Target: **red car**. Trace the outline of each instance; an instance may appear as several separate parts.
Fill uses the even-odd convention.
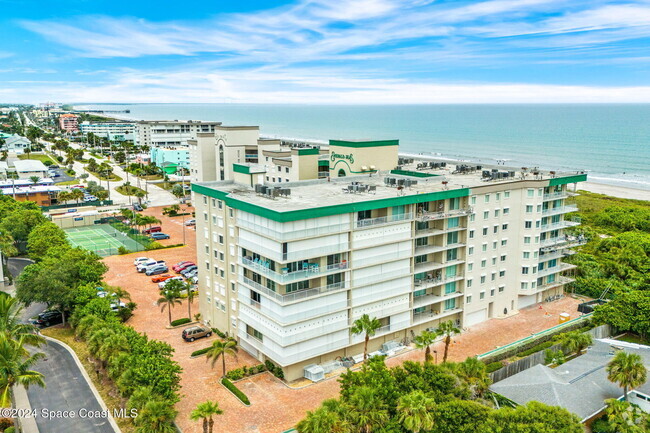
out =
[[[149,228],[142,231],[143,234],[149,234],[159,232],[163,231],[162,230],[160,226],[153,226]]]
[[[173,275],[169,274],[160,274],[162,275],[157,275],[151,278],[151,281],[155,283],[163,282],[164,281],[173,277]]]
[[[179,268],[187,264],[193,263],[189,261],[182,261],[172,266],[172,269],[175,271],[179,271]]]
[[[192,266],[195,266],[195,264],[191,262],[187,262],[187,263],[181,266],[176,269],[175,268],[176,273],[180,273],[184,270]]]

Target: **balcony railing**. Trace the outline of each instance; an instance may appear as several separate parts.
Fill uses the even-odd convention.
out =
[[[416,273],[425,272],[432,270],[439,269],[449,266],[464,263],[464,260],[452,260],[444,262],[436,262],[430,261],[416,264],[414,268]]]
[[[283,253],[280,251],[281,245],[277,244],[277,249],[268,248],[244,239],[239,238],[239,242],[241,247],[245,249],[250,253],[257,253],[277,262],[289,262],[313,259],[331,254],[346,252],[349,248],[348,242],[330,245],[321,245],[317,247],[298,250],[294,250]],[[288,244],[290,250],[292,244]]]
[[[460,226],[456,227],[441,229],[434,228],[420,229],[415,229],[415,237],[422,237],[427,236],[440,235],[445,234],[451,232],[465,230],[466,227]]]
[[[414,279],[414,285],[416,289],[423,289],[432,287],[456,281],[463,279],[463,275],[454,275],[456,276],[440,277],[436,278]]]
[[[542,291],[550,289],[566,284],[570,283],[575,281],[575,279],[562,276],[557,278],[556,279],[556,280],[552,282],[537,286],[536,291]]]
[[[314,297],[333,292],[334,292],[348,288],[348,283],[345,281],[315,288],[306,289],[293,292],[286,294],[277,293],[246,277],[242,277],[242,282],[247,285],[282,304],[287,304],[308,299]]]
[[[561,247],[565,248],[587,244],[588,240],[581,236],[577,237],[573,236],[560,236],[558,237],[551,238],[540,241],[540,247],[544,248],[557,247]]]
[[[356,221],[356,228],[358,229],[370,227],[374,227],[393,223],[397,222],[406,221],[412,219],[413,213],[406,213],[404,214],[397,214],[393,215],[360,220]]]
[[[543,196],[543,201],[553,200],[565,198],[566,198],[572,195],[567,191],[562,191],[558,192],[545,194]]]
[[[313,306],[307,309],[302,308],[297,312],[278,312],[259,302],[254,300],[247,296],[243,296],[240,292],[239,299],[244,305],[248,305],[254,308],[275,322],[283,326],[287,326],[294,323],[314,319],[321,316],[333,314],[349,307],[351,303],[346,299],[333,303],[317,306]]]
[[[571,264],[566,263],[562,263],[560,264],[549,268],[545,268],[541,270],[538,270],[538,278],[541,277],[552,274],[565,271],[567,270],[576,268],[578,266]]]
[[[304,238],[316,237],[331,234],[338,233],[350,230],[350,223],[328,225],[305,229],[296,230],[285,232],[278,231],[273,229],[257,225],[241,218],[238,218],[237,222],[239,226],[247,230],[254,232],[281,242]]]
[[[578,211],[578,207],[574,205],[568,205],[566,206],[561,206],[553,208],[544,209],[542,212],[543,215],[550,215],[568,213],[572,212],[576,212]]]
[[[240,257],[240,264],[254,270],[259,273],[271,278],[278,283],[283,284],[303,279],[307,279],[334,272],[348,269],[348,262],[342,262],[321,267],[317,264],[309,264],[307,269],[292,272],[280,273],[276,272],[268,268],[261,263],[252,261],[251,259],[244,257]]]
[[[546,224],[542,224],[541,227],[541,231],[543,232],[552,230],[557,229],[562,229],[577,226],[581,224],[580,222],[574,221],[570,221],[564,220],[566,221],[561,221],[556,223]]]
[[[456,291],[457,292],[448,293],[440,295],[433,294],[429,294],[417,296],[414,296],[413,301],[413,307],[416,308],[429,305],[435,304],[446,300],[452,298],[458,297],[463,295],[463,293]]]
[[[465,246],[465,243],[458,242],[441,246],[431,245],[424,245],[415,247],[415,251],[417,255],[429,254],[448,250],[449,249],[461,247]]]
[[[438,310],[428,311],[413,314],[413,324],[417,324],[428,321],[441,318],[461,312],[463,310],[460,308],[454,308],[450,309],[439,311]]]
[[[474,213],[473,209],[471,207],[454,210],[440,211],[435,212],[433,211],[428,211],[418,212],[417,217],[417,221],[424,221],[435,220],[453,217],[460,216],[465,216],[470,215]]]

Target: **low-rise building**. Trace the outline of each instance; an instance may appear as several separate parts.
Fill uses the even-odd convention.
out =
[[[150,161],[154,163],[159,167],[160,167],[168,174],[175,174],[179,168],[185,169],[189,169],[190,163],[190,150],[186,147],[169,148],[165,147],[152,147],[150,151],[151,156]]]
[[[25,151],[31,148],[31,143],[29,139],[18,134],[10,134],[0,133],[0,138],[4,140],[4,144],[0,148],[10,153],[13,153],[17,155],[25,153]]]
[[[79,126],[81,132],[85,134],[92,133],[96,136],[106,138],[111,141],[121,141],[134,140],[135,122],[123,121],[116,121],[96,122],[84,121]]]
[[[28,179],[33,176],[36,176],[40,178],[44,178],[47,177],[48,169],[41,161],[37,160],[19,160],[13,161],[13,165],[18,178],[23,179]]]
[[[2,194],[13,197],[16,201],[30,201],[34,202],[40,206],[49,206],[56,203],[57,194],[61,191],[61,188],[54,186],[41,186],[37,185],[35,186],[28,186],[4,188],[1,189]]]

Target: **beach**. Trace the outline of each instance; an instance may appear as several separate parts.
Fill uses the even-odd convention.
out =
[[[650,190],[644,190],[613,185],[590,182],[585,182],[578,185],[579,189],[595,193],[607,195],[621,198],[643,200],[650,201]]]

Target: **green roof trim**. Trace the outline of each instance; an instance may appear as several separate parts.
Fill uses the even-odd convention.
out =
[[[327,160],[319,160],[318,162],[318,166],[321,167],[329,167],[329,161]]]
[[[336,146],[354,148],[380,147],[383,146],[399,146],[399,140],[389,140],[367,141],[356,141],[334,140],[329,140],[329,146]]]
[[[319,153],[319,149],[315,148],[308,148],[306,149],[297,149],[298,153],[299,156],[310,155],[318,155]]]
[[[428,173],[418,172],[406,170],[391,170],[390,172],[391,174],[407,176],[422,178],[427,178],[440,176],[440,175]]]
[[[469,196],[470,192],[469,188],[458,189],[380,199],[365,201],[357,203],[349,203],[283,212],[273,210],[230,196],[226,193],[215,189],[197,184],[192,184],[192,190],[197,193],[225,201],[228,206],[269,219],[279,222],[287,222],[355,212],[410,204],[414,204],[445,199]]]
[[[587,180],[587,174],[580,174],[578,175],[569,176],[554,178],[549,180],[549,186],[554,186],[566,184],[571,183],[582,182]]]
[[[246,174],[251,174],[250,171],[250,167],[248,166],[236,163],[234,163],[233,166],[233,171],[237,173]]]

